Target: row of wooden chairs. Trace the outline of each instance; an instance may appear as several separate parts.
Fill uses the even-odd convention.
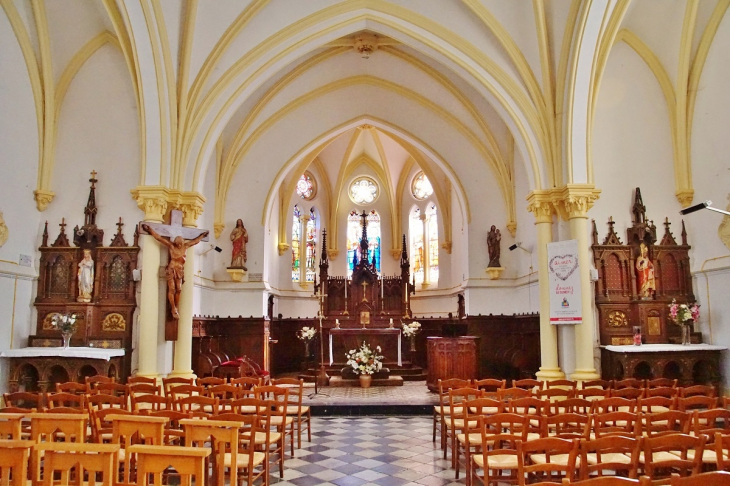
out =
[[[672,474],[667,484],[671,486],[724,486],[730,484],[730,472],[722,471],[715,471],[687,477],[682,477],[677,474]],[[639,479],[627,478],[615,476],[605,476],[579,481],[574,481],[564,478],[562,482],[562,486],[569,486],[573,485],[580,486],[650,486],[653,484],[650,478],[643,476]]]
[[[693,388],[695,394],[699,393],[707,395],[714,396],[715,388],[711,386],[701,385],[694,385],[686,387],[679,387],[677,379],[660,378],[644,380],[635,378],[627,378],[620,380],[590,380],[579,382],[566,379],[546,381],[531,379],[512,380],[511,387],[527,389],[542,390],[554,388],[579,389],[595,388],[612,389],[635,388],[645,388],[649,389],[658,388]],[[493,388],[506,388],[507,380],[489,379],[484,379],[480,380],[469,380],[473,386],[486,389]]]

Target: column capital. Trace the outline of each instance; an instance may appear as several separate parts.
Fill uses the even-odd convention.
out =
[[[552,223],[552,217],[555,211],[553,203],[553,194],[549,191],[531,191],[527,197],[528,205],[527,210],[533,213],[536,224],[543,223]]]
[[[220,237],[222,233],[225,228],[225,223],[219,223],[214,223],[214,232],[215,238],[220,238]]]
[[[694,196],[694,189],[684,189],[676,192],[675,194],[678,200],[681,204],[683,208],[687,207],[692,203]]]
[[[203,212],[203,206],[206,200],[202,195],[195,191],[189,191],[187,192],[179,192],[171,193],[172,205],[177,209],[183,211],[183,226],[188,227],[197,227],[197,220]]]
[[[43,212],[53,200],[55,196],[55,192],[40,189],[34,190],[34,199],[35,199],[38,211]]]
[[[135,200],[139,208],[145,213],[144,217],[145,221],[163,222],[168,208],[168,204],[169,190],[163,186],[139,186],[131,191],[132,196]]]
[[[601,193],[601,189],[596,189],[593,184],[568,184],[562,188],[555,191],[554,205],[563,220],[567,220],[577,218],[587,218],[587,214]]]

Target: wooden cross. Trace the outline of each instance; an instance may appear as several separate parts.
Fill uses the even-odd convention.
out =
[[[62,218],[62,223],[59,224],[59,225],[61,228],[61,233],[65,233],[65,226],[66,228],[65,218]]]
[[[123,218],[119,217],[119,222],[116,224],[118,228],[118,234],[121,234],[122,232],[122,227],[124,224],[122,223],[122,219]]]
[[[368,302],[366,291],[367,291],[367,287],[369,284],[369,283],[364,281],[363,283],[362,281],[363,293],[363,297],[362,301],[364,302]]]
[[[324,302],[324,298],[328,296],[328,294],[324,294],[323,295],[321,286],[320,285],[319,293],[314,295],[318,296],[317,297],[319,301],[320,307],[319,311],[319,315],[318,317],[324,318],[323,306]]]
[[[207,230],[194,228],[187,228],[182,226],[183,216],[182,211],[176,210],[172,210],[170,214],[170,224],[154,223],[144,223],[146,224],[161,236],[169,238],[173,241],[178,235],[187,240],[191,240],[196,238]],[[142,228],[142,222],[140,222],[138,226],[139,234],[150,234]],[[210,241],[207,236],[201,240],[204,241]]]

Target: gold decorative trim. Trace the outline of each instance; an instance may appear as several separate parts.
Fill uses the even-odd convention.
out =
[[[629,345],[633,344],[633,338],[631,337],[612,337],[611,340],[611,345]]]
[[[610,327],[628,327],[629,323],[628,324],[628,319],[626,315],[623,311],[618,310],[614,310],[609,313],[607,319],[607,325]]]
[[[122,345],[121,340],[113,339],[109,340],[103,339],[99,339],[97,340],[89,340],[89,346],[92,347],[104,349],[121,349]]]
[[[56,312],[48,312],[50,313],[46,314],[43,320],[42,327],[43,330],[55,330],[55,328],[53,324],[53,319],[56,315],[60,315],[60,313]]]
[[[4,220],[2,211],[1,213],[0,211],[0,247],[1,247],[7,242],[9,235],[9,230]]]
[[[126,321],[123,315],[116,313],[109,313],[104,319],[101,324],[102,331],[126,331]]]

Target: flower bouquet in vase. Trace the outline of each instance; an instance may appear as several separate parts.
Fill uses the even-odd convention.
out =
[[[410,343],[410,352],[416,352],[415,342],[415,338],[417,334],[421,331],[421,325],[418,321],[414,321],[408,324],[404,323],[402,325],[402,332],[405,337],[409,339]]]
[[[693,329],[693,325],[695,321],[699,320],[700,315],[699,306],[697,303],[687,304],[679,304],[673,299],[672,303],[669,305],[670,317],[672,321],[682,327],[682,344],[687,345],[691,344],[691,333]]]
[[[77,328],[77,315],[74,313],[68,313],[64,314],[58,313],[52,317],[52,324],[54,329],[60,331],[63,339],[63,348],[67,350],[70,346],[70,340]]]
[[[310,327],[305,326],[297,332],[297,338],[304,342],[305,346],[305,359],[308,360],[310,356],[310,344],[314,338],[317,332],[316,328]]]
[[[379,354],[381,350],[380,346],[376,346],[374,350],[369,347],[367,343],[364,342],[359,349],[354,349],[346,353],[347,365],[352,367],[354,373],[359,375],[360,383],[361,387],[368,388],[372,381],[372,375],[382,369],[383,356]]]

